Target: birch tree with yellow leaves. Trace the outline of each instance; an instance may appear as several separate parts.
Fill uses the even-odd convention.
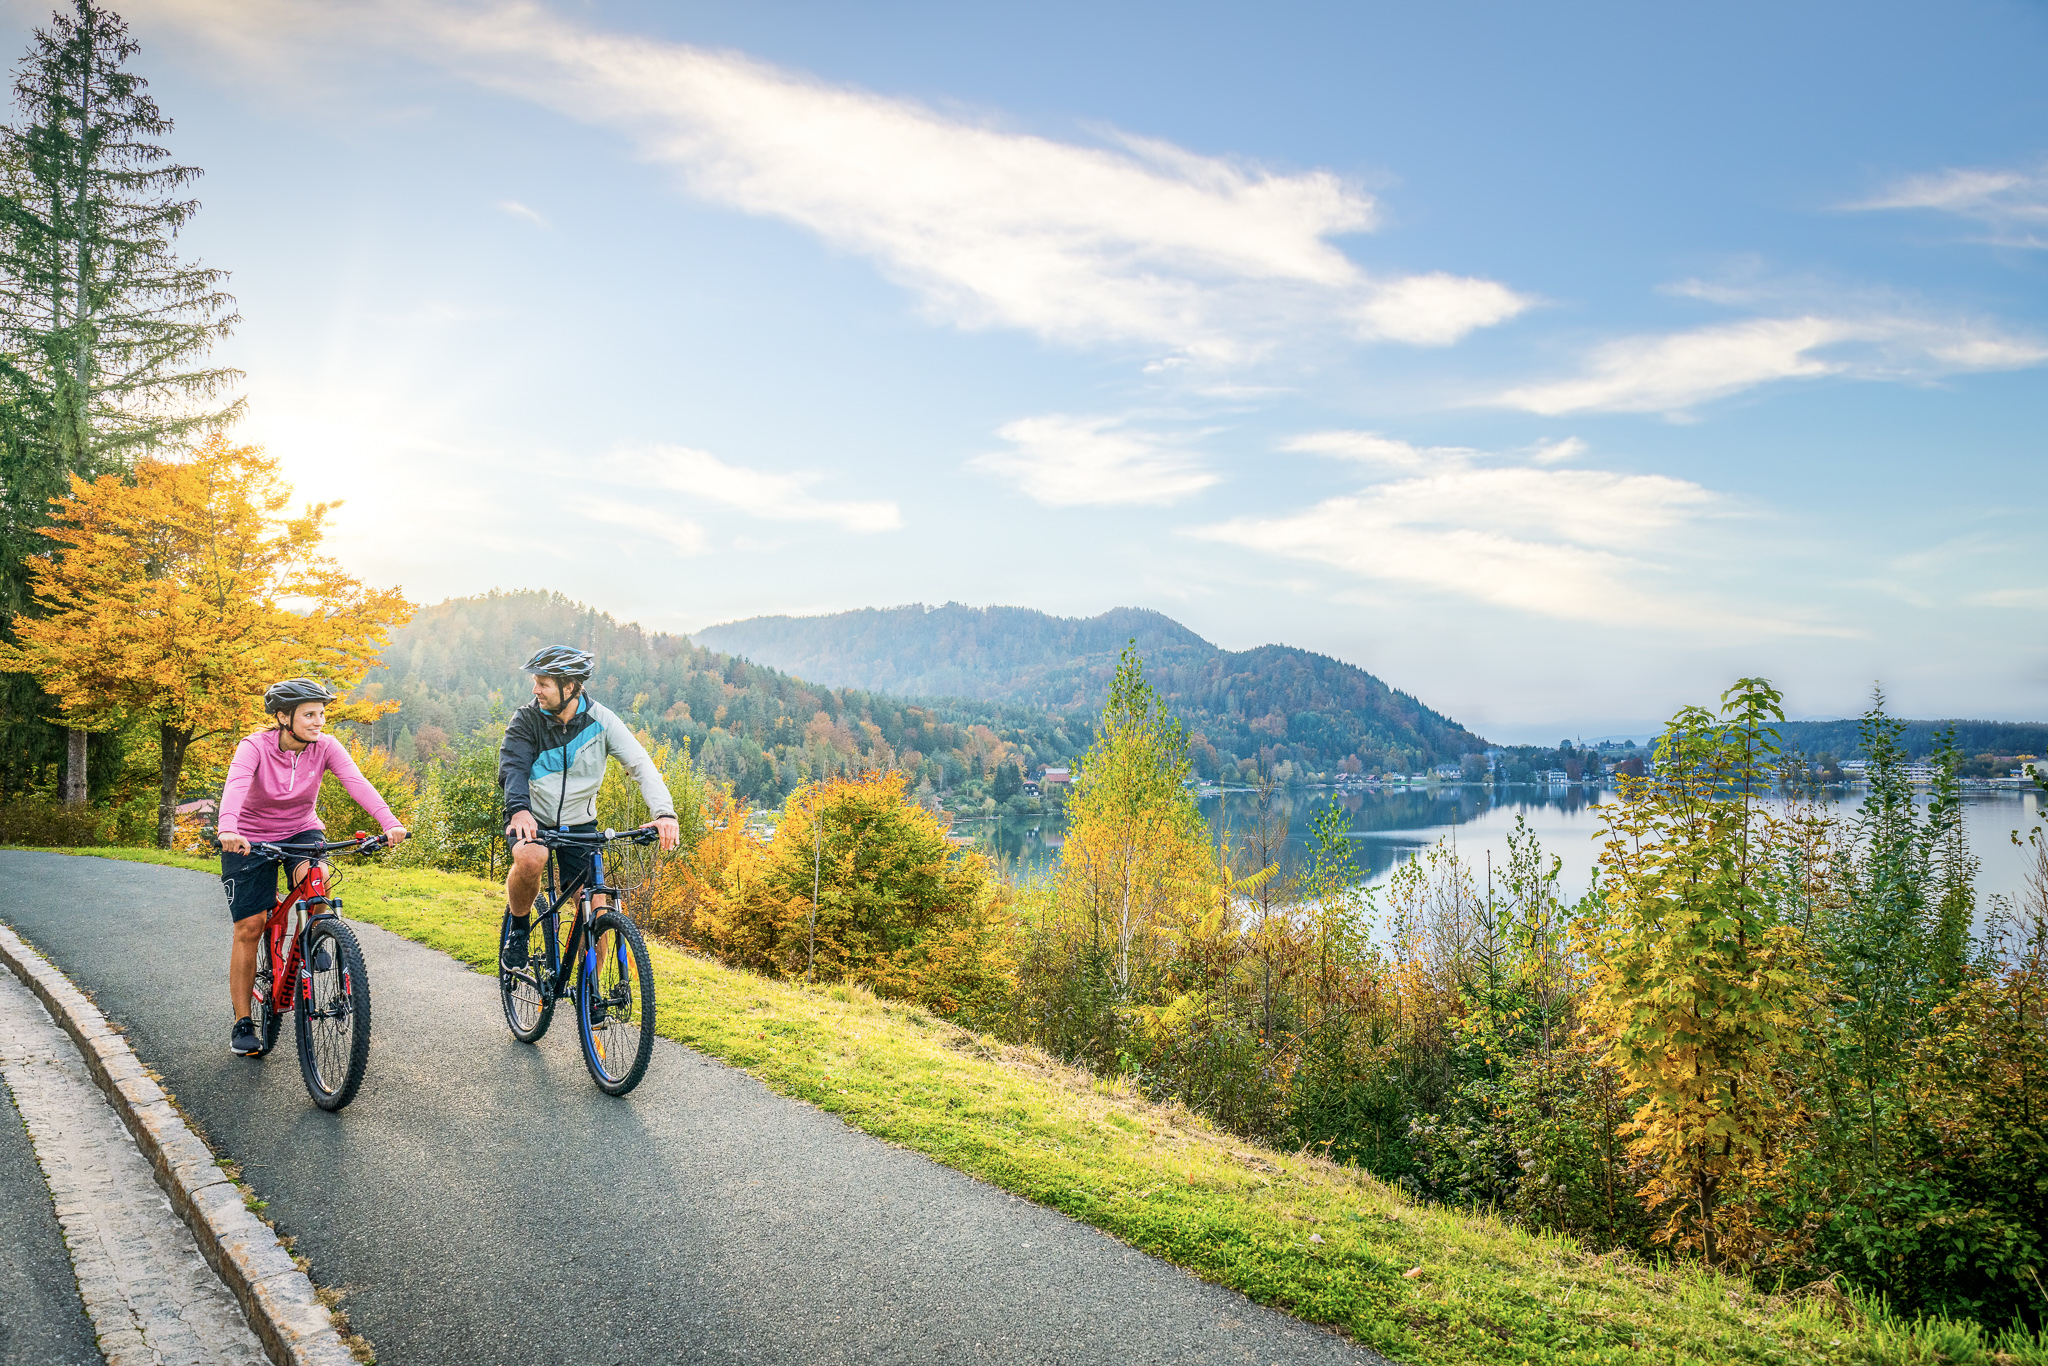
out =
[[[58,705],[65,724],[98,731],[144,722],[155,730],[161,748],[158,845],[170,847],[180,776],[195,747],[216,744],[263,723],[260,694],[279,677],[314,676],[345,695],[375,663],[390,628],[409,619],[412,609],[398,589],[368,588],[320,550],[334,503],[310,504],[295,516],[287,511],[293,496],[273,457],[214,434],[183,459],[140,459],[129,483],[111,475],[89,482],[73,476],[69,495],[53,501],[48,554],[33,557],[28,573],[43,616],[16,619],[17,646],[0,645],[0,670],[33,674]],[[383,706],[366,703],[331,707],[330,719],[366,720]]]

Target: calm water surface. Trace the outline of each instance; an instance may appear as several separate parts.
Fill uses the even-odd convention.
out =
[[[1442,841],[1455,841],[1459,853],[1482,870],[1489,853],[1496,868],[1506,864],[1508,835],[1520,817],[1548,853],[1564,860],[1559,883],[1572,899],[1584,892],[1595,857],[1601,803],[1615,800],[1612,792],[1519,784],[1494,788],[1448,785],[1435,788],[1357,792],[1301,791],[1275,795],[1275,811],[1287,817],[1292,851],[1300,856],[1311,820],[1334,801],[1346,811],[1357,862],[1371,884],[1383,884],[1402,863]],[[2028,829],[2042,819],[2038,792],[1984,791],[1965,793],[1965,824],[1972,851],[1982,861],[1977,883],[1980,907],[1996,894],[2016,898],[2024,889],[2024,852],[2011,844],[2010,831]],[[982,846],[1025,877],[1050,870],[1064,832],[1039,816],[1017,820],[960,824],[961,833],[974,832]],[[1256,820],[1256,797],[1247,791],[1203,798],[1200,808],[1213,826],[1220,820],[1234,833]],[[1855,790],[1830,794],[1823,802],[1844,818],[1855,815],[1866,795]]]

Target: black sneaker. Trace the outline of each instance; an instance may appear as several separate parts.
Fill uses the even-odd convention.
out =
[[[245,1016],[236,1021],[231,1036],[231,1052],[240,1056],[260,1056],[262,1047],[259,1036],[250,1017]]]
[[[517,969],[526,967],[529,963],[528,940],[530,932],[530,919],[525,917],[511,917],[505,933],[504,941],[501,947],[501,961],[506,968]]]

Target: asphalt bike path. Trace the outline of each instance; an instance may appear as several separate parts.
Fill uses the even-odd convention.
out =
[[[345,1309],[388,1366],[640,1362],[855,1363],[1363,1363],[1376,1355],[1198,1279],[1078,1223],[852,1129],[830,1114],[773,1094],[745,1073],[658,1039],[647,1079],[627,1098],[606,1098],[588,1079],[567,1004],[538,1047],[510,1039],[494,981],[439,953],[355,921],[372,984],[372,1050],[362,1092],[336,1116],[313,1107],[299,1076],[289,1020],[272,1055],[259,1063],[229,1055],[224,980],[230,928],[218,879],[186,869],[0,850],[0,915],[97,1000],[220,1153],[232,1156],[321,1284],[346,1291]]]
[[[0,1363],[48,1363],[52,1366],[97,1366],[102,1360],[53,1207],[52,1196],[9,1088],[0,1084]],[[0,967],[0,976],[11,982],[13,977]]]

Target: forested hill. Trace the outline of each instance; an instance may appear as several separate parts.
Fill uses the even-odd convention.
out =
[[[697,631],[696,642],[833,685],[866,687],[917,696],[958,696],[1091,712],[1101,707],[1120,649],[1135,638],[1153,684],[1200,738],[1197,751],[1216,750],[1216,765],[1261,755],[1311,770],[1334,771],[1349,758],[1365,771],[1410,770],[1487,747],[1483,739],[1356,666],[1304,650],[1274,644],[1242,652],[1224,651],[1160,613],[1124,607],[1087,619],[1061,618],[1026,608],[913,605],[812,617],[762,617]]]
[[[903,695],[998,699],[1054,708],[1100,707],[1119,651],[1134,638],[1150,667],[1179,658],[1202,659],[1217,653],[1217,647],[1159,612],[1121,607],[1092,618],[1063,618],[1016,606],[976,608],[951,603],[931,610],[919,604],[811,617],[767,616],[714,626],[694,633],[695,642],[817,681]]]
[[[2038,757],[2048,755],[2048,722],[2006,722],[1956,719],[1906,721],[1900,739],[1909,756],[1923,759],[1932,753],[1941,735],[1953,726],[1958,749],[1965,756],[1991,755],[2010,756],[2026,754]],[[1829,755],[1837,759],[1867,757],[1859,733],[1860,722],[1854,719],[1781,723],[1778,728],[1781,746],[1811,756]]]
[[[1045,764],[1071,763],[1093,742],[1100,701],[1066,708],[990,698],[912,699],[857,687],[830,686],[628,623],[550,592],[496,592],[427,607],[397,633],[364,687],[402,707],[377,725],[376,739],[408,760],[471,742],[527,699],[529,680],[517,667],[542,644],[562,642],[593,650],[600,659],[591,694],[661,741],[689,740],[703,767],[756,801],[773,801],[810,778],[879,765],[905,768],[918,785],[949,792],[1014,761],[1026,774]],[[1362,672],[1325,657],[1276,647],[1236,654],[1216,650],[1157,614],[1143,614],[1200,646],[1197,651],[1164,635],[1147,669],[1191,724],[1195,769],[1204,777],[1245,775],[1264,761],[1286,782],[1352,765],[1408,769],[1482,746],[1481,741]]]
[[[1011,761],[1025,768],[1074,760],[1094,740],[1091,718],[986,702],[908,704],[890,697],[807,684],[780,671],[695,646],[683,636],[645,630],[554,593],[526,591],[449,600],[422,610],[394,636],[381,666],[365,681],[365,693],[402,703],[399,712],[379,722],[375,739],[409,761],[470,743],[496,743],[497,725],[530,696],[530,680],[518,666],[543,644],[566,643],[593,651],[599,659],[589,692],[633,725],[670,744],[688,739],[702,769],[758,803],[774,801],[811,778],[875,767],[904,767],[916,782],[944,791]]]

